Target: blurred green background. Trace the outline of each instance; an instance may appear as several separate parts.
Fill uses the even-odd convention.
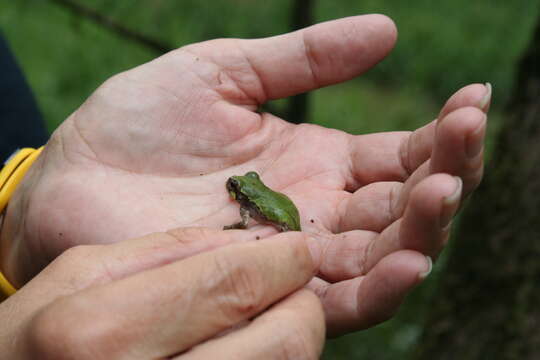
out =
[[[348,82],[313,92],[309,112],[311,122],[357,134],[376,131],[411,130],[433,119],[448,96],[464,85],[474,82],[491,82],[495,90],[487,143],[492,143],[498,125],[504,118],[504,104],[512,93],[516,64],[529,41],[539,8],[539,1],[515,0],[440,1],[344,0],[317,0],[315,4],[314,17],[317,22],[364,13],[382,13],[391,17],[397,24],[399,35],[397,46],[388,58],[366,75]],[[150,60],[157,55],[155,51],[135,42],[127,40],[106,28],[67,10],[53,1],[41,0],[5,0],[0,3],[0,29],[7,38],[31,85],[50,130],[54,129],[88,97],[95,88],[110,76]],[[132,30],[175,47],[218,37],[265,37],[290,31],[292,1],[278,0],[270,1],[228,0],[199,1],[135,0],[130,1],[80,0],[78,1]],[[415,291],[394,319],[367,331],[328,341],[324,359],[407,359],[421,332],[426,310],[436,289],[437,268],[429,280]],[[275,106],[280,109],[284,103],[278,102]]]

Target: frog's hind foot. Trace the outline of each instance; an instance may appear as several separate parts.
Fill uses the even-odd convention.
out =
[[[246,229],[248,227],[243,222],[239,222],[234,224],[226,226],[223,227],[223,230],[242,229]]]

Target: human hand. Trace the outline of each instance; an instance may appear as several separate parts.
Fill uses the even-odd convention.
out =
[[[259,40],[217,40],[185,47],[109,80],[55,132],[40,159],[36,162],[12,200],[2,232],[4,271],[15,284],[20,286],[68,247],[80,244],[112,242],[174,227],[198,225],[221,227],[238,219],[238,205],[230,201],[224,185],[228,176],[256,169],[269,186],[290,196],[300,209],[303,230],[318,236],[326,252],[317,283],[312,284],[324,303],[331,334],[366,327],[390,316],[427,267],[426,259],[415,252],[399,251],[413,249],[436,258],[448,231],[445,226],[459,205],[458,186],[451,176],[436,174],[442,172],[463,178],[462,196],[466,196],[480,181],[482,169],[482,146],[489,95],[484,85],[472,85],[461,90],[447,102],[437,120],[414,132],[397,132],[356,136],[312,125],[292,125],[271,115],[254,112],[261,103],[353,78],[381,60],[394,45],[396,31],[390,20],[377,14],[332,21],[290,34]],[[445,196],[453,200],[442,206]]]
[[[310,249],[305,234],[291,232],[276,235],[262,241],[248,242],[249,232],[237,231],[226,232],[200,228],[184,228],[109,245],[77,246],[66,251],[18,292],[0,305],[0,353],[9,355],[11,360],[50,359],[182,359],[246,359],[279,358],[286,353],[291,358],[316,359],[322,350],[325,329],[324,316],[319,299],[309,290],[298,290],[312,278],[317,266],[317,248]],[[193,256],[193,251],[186,251],[184,244],[191,242],[207,245],[206,252]],[[232,242],[237,244],[216,249],[211,246]]]

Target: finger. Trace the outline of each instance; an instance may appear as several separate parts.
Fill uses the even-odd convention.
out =
[[[229,231],[225,232],[206,228],[178,228],[165,233],[155,233],[135,239],[107,245],[78,246],[68,249],[58,257],[40,273],[3,304],[7,306],[16,306],[23,313],[30,315],[61,297],[69,295],[83,289],[111,282],[141,271],[164,265],[215,248],[236,242],[241,243],[264,237],[268,235],[263,231]],[[27,302],[23,299],[34,299]]]
[[[322,250],[319,269],[317,276],[329,282],[335,282],[363,275],[367,272],[366,267],[367,263],[366,258],[370,245],[376,238],[379,234],[368,231],[357,230],[327,237],[321,236],[317,239],[321,245]]]
[[[423,164],[407,179],[405,183],[393,182],[378,182],[367,185],[356,191],[348,200],[343,212],[339,216],[340,221],[339,225],[338,232],[344,232],[358,229],[377,232],[381,232],[402,216],[405,208],[409,200],[410,193],[412,189],[431,174],[431,161],[429,160]]]
[[[482,112],[476,108],[470,107],[465,107],[448,114],[444,119],[440,120],[437,131],[437,138],[430,165],[430,169],[431,173],[443,172],[457,176],[463,179],[463,196],[466,196],[476,188],[480,182],[483,174],[483,159],[484,139],[486,130],[487,116]]]
[[[394,132],[355,136],[351,142],[351,173],[347,181],[347,190],[354,191],[363,185],[378,181],[404,181],[422,164],[431,156],[435,142],[437,125],[437,119],[413,132]],[[484,111],[488,110],[491,97],[491,85],[473,84],[460,89],[448,100],[440,112],[439,119],[442,119],[455,110],[465,107],[474,107]]]
[[[410,134],[401,144],[400,150],[401,160],[408,174],[412,174],[420,165],[430,158],[436,137],[436,129],[441,120],[450,113],[458,109],[465,107],[474,107],[484,112],[488,111],[491,97],[491,86],[488,82],[486,85],[480,84],[471,84],[461,89],[451,96],[441,110],[437,120],[433,121],[427,125],[418,129]]]
[[[347,80],[357,76],[373,66],[385,57],[394,46],[397,34],[394,23],[384,15],[365,15],[346,18],[323,23],[292,33],[267,39],[247,41],[241,43],[242,48],[254,70],[258,74],[267,99],[278,99]]]
[[[279,99],[350,79],[362,73],[384,58],[394,45],[397,34],[395,26],[389,18],[381,15],[366,15],[346,18],[322,23],[291,33],[263,39],[234,41],[234,47],[229,43],[226,51],[216,54],[214,41],[189,46],[190,51],[209,57],[225,71],[227,75],[249,97],[263,103],[271,99]],[[231,40],[217,40],[222,42]]]
[[[79,246],[68,249],[56,259],[22,289],[25,293],[34,291],[45,292],[40,298],[50,301],[57,297],[67,295],[88,287],[108,283],[145,270],[157,267],[192,256],[196,254],[233,243],[241,243],[260,239],[267,235],[260,231],[245,231],[233,230],[225,232],[213,229],[192,227],[174,229],[167,232],[154,233],[138,238],[105,245]],[[46,284],[51,284],[51,289],[47,288]],[[70,286],[57,286],[64,283]]]
[[[191,360],[202,359],[318,359],[322,351],[325,338],[325,319],[320,301],[314,293],[304,289],[291,295],[252,321],[248,326],[224,336],[204,343],[175,359]]]
[[[388,319],[396,312],[408,293],[430,273],[432,264],[430,259],[415,251],[405,250],[390,254],[384,258],[368,273],[364,276],[332,284],[327,283],[317,278],[308,284],[309,288],[319,295],[326,315],[327,331],[329,336],[337,336],[344,333],[361,330],[375,325]]]
[[[438,119],[442,119],[450,113],[460,108],[467,107],[475,107],[487,114],[490,106],[492,94],[492,87],[490,83],[485,84],[472,84],[463,88],[450,97],[439,113]]]
[[[440,120],[437,129],[436,141],[431,159],[422,164],[407,180],[404,185],[398,199],[395,203],[396,207],[393,211],[397,216],[401,214],[407,203],[411,189],[430,174],[443,172],[460,177],[463,181],[463,197],[468,196],[479,184],[483,175],[483,152],[487,118],[485,114],[476,108],[466,107],[457,110],[447,115],[444,119]]]
[[[461,190],[461,180],[446,174],[435,174],[425,179],[412,191],[411,196],[403,217],[390,225],[380,234],[367,231],[351,231],[338,235],[332,240],[326,240],[321,258],[320,277],[332,282],[353,278],[368,273],[381,259],[394,252],[407,249],[417,251],[430,256],[436,258],[448,236],[448,226],[459,205]]]
[[[131,355],[135,358],[159,358],[183,351],[202,341],[236,324],[252,317],[276,301],[301,287],[312,278],[315,266],[303,233],[289,231],[261,241],[230,245],[163,266],[145,271],[108,284],[93,287],[56,301],[37,317],[35,329],[54,325],[54,330],[41,332],[53,334],[42,342],[46,347],[65,346],[76,348],[92,343],[94,353],[122,357]],[[77,322],[77,331],[73,330],[73,321]]]
[[[110,280],[116,280],[142,271],[171,263],[204,252],[235,243],[242,243],[259,240],[267,236],[264,229],[244,231],[236,230],[223,231],[214,229],[200,227],[175,228],[164,233],[154,233],[138,238],[99,247],[99,254],[96,254],[107,267],[107,273]]]
[[[462,192],[462,183],[460,179],[446,174],[435,174],[422,181],[412,192],[403,217],[385,229],[375,240],[370,243],[366,256],[365,271],[369,271],[383,257],[393,252],[403,249],[411,249],[432,257],[436,258],[442,246],[446,241],[449,231],[448,227],[459,206]]]
[[[349,197],[343,211],[339,215],[339,225],[337,231],[341,233],[354,230],[366,230],[376,232],[380,232],[402,215],[394,212],[397,207],[397,202],[403,186],[402,182],[375,182],[360,188]]]

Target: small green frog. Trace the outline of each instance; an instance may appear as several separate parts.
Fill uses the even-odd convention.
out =
[[[258,174],[253,171],[249,171],[243,176],[233,176],[228,179],[226,183],[226,187],[232,199],[240,203],[240,209],[241,221],[223,228],[224,230],[233,229],[246,229],[250,216],[259,222],[273,225],[278,228],[281,232],[288,231],[301,231],[299,214],[298,210],[292,201],[284,194],[274,191],[266,186],[261,180]]]

